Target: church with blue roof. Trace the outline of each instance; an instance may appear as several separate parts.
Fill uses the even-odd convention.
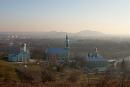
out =
[[[87,63],[86,64],[87,68],[91,70],[104,71],[107,69],[108,65],[108,60],[102,56],[98,53],[97,48],[96,49],[94,53],[88,53],[88,54],[85,59],[86,59]]]
[[[12,49],[8,56],[8,61],[13,62],[28,62],[30,58],[30,52],[27,48],[26,42],[23,47],[24,48],[20,48],[20,50],[15,50],[15,48],[12,48],[13,50]]]
[[[58,64],[62,64],[69,59],[69,40],[67,34],[66,36],[65,43],[65,47],[61,48],[48,48],[45,50],[46,60],[50,63]]]

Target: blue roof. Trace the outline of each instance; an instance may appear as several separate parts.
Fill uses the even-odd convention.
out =
[[[103,56],[99,55],[96,55],[98,56],[87,56],[86,59],[88,61],[107,61],[107,58],[106,60]]]
[[[30,55],[29,51],[26,52],[22,51],[18,51],[20,52],[17,51],[15,52],[13,52],[8,55],[8,61],[16,62],[17,61],[22,61],[22,58],[27,59],[31,58],[30,57]]]
[[[68,53],[68,49],[66,48],[47,48],[46,51],[46,53],[53,55],[66,55]]]

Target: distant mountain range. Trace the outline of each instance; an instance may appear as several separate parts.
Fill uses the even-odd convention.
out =
[[[105,37],[109,38],[113,37],[113,35],[105,34],[98,31],[87,30],[83,30],[85,31],[81,31],[76,33],[60,32],[55,31],[45,32],[2,32],[1,31],[0,36],[5,36],[3,37],[7,36],[10,37],[12,35],[23,38],[65,38],[66,33],[69,37],[74,38],[92,38],[96,39],[97,38],[102,38],[100,39],[105,38],[107,38]]]
[[[51,37],[55,38],[54,37],[56,38],[61,37],[61,38],[65,37],[66,34],[70,36],[71,37],[77,37],[81,38],[80,37],[85,38],[89,37],[87,38],[94,37],[101,37],[108,36],[106,34],[96,31],[89,30],[85,30],[83,31],[82,31],[75,33],[61,32],[52,31],[50,32],[45,32],[41,33],[42,35],[41,36],[53,38]]]
[[[103,36],[107,34],[105,34],[97,31],[87,30],[83,30],[85,31],[81,31],[77,33],[74,34],[77,36]]]
[[[79,36],[90,36],[101,35],[105,35],[105,34],[97,31],[87,30],[83,30],[85,31],[76,32],[78,33],[73,33],[61,32],[54,31],[48,32],[43,32],[47,34],[53,34],[51,35],[57,34],[55,35],[59,34],[63,35],[64,34],[69,34]]]
[[[37,34],[42,37],[53,38],[64,38],[66,34],[70,36],[71,37],[80,37],[78,38],[83,37],[81,38],[85,37],[83,38],[90,37],[103,37],[108,35],[105,34],[97,31],[85,30],[83,31],[82,31],[75,33],[61,32],[60,32],[55,31],[47,32],[36,33],[32,34],[37,36]]]
[[[106,34],[96,31],[87,30],[83,30],[85,31],[82,31],[75,33],[61,32],[54,31],[48,32],[43,32],[42,31],[41,36],[50,37],[58,37],[56,38],[60,37],[64,37],[66,34],[72,37],[93,37],[97,36],[95,37],[100,36],[106,36]]]

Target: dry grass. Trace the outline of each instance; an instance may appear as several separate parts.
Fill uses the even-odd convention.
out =
[[[78,83],[66,82],[61,83],[55,82],[49,82],[43,83],[45,84],[38,82],[40,83],[32,82],[16,82],[18,83],[10,82],[0,82],[0,87],[130,87],[130,81],[124,82],[125,85],[124,86],[120,86],[118,81],[114,80],[110,80],[112,81],[108,81],[107,83],[104,84],[106,85],[102,85],[102,82],[95,83],[97,82],[93,83],[94,82],[90,83],[92,82],[86,83],[88,82],[84,83],[86,82],[82,83]]]

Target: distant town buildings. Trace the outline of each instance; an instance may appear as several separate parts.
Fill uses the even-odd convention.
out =
[[[130,71],[129,68],[130,70],[130,56],[126,57],[122,59],[119,59],[119,60],[115,62],[115,68],[119,70],[122,70],[122,68],[128,71]]]
[[[27,47],[26,43],[23,44],[25,45],[21,48],[19,49],[21,50],[13,50],[16,48],[11,48],[13,49],[12,52],[9,53],[8,57],[8,61],[13,62],[28,62],[30,58],[30,52]]]

